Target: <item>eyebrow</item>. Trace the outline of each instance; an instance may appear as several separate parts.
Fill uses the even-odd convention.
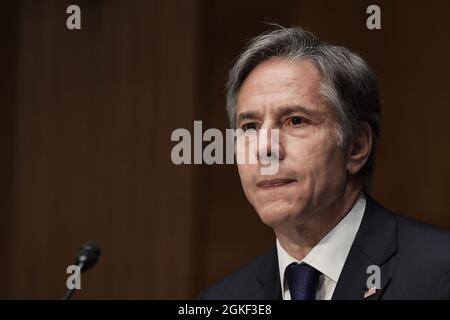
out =
[[[283,117],[288,116],[294,113],[303,113],[307,115],[312,117],[318,114],[317,113],[317,112],[311,110],[303,106],[299,105],[287,105],[289,106],[284,106],[280,107],[281,110],[277,112],[277,115]]]
[[[311,110],[303,106],[299,105],[286,105],[288,106],[283,106],[279,108],[279,109],[276,113],[277,117],[285,117],[297,112],[303,113],[311,117],[313,117],[317,116],[317,112]],[[260,112],[255,112],[249,111],[251,112],[243,112],[239,114],[237,119],[237,123],[244,120],[251,120],[258,119],[260,116]]]
[[[258,112],[243,112],[239,114],[237,121],[250,120],[256,119],[258,118],[260,113]]]

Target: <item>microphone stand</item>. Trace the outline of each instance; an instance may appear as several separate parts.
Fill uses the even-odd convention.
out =
[[[70,300],[76,289],[75,287],[71,289],[68,289],[62,300]],[[79,275],[81,278],[81,274],[84,270],[84,261],[80,261],[78,264],[78,266],[80,269],[80,275]]]

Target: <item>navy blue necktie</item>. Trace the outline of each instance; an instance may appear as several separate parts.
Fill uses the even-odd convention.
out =
[[[305,263],[297,264],[299,263],[291,263],[286,270],[286,274],[292,301],[293,300],[315,300],[316,291],[317,291],[318,280],[321,273],[319,271]]]

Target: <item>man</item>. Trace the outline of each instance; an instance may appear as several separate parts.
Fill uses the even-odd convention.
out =
[[[382,207],[368,195],[376,146],[380,128],[380,97],[376,78],[362,58],[345,48],[331,45],[320,41],[312,34],[300,28],[281,28],[255,38],[239,58],[230,72],[228,85],[227,108],[232,126],[245,130],[277,130],[279,138],[276,148],[267,141],[264,155],[258,150],[258,160],[265,157],[278,160],[279,170],[275,175],[261,175],[262,162],[238,164],[239,173],[245,194],[263,222],[272,228],[276,236],[276,244],[272,250],[214,286],[201,292],[200,299],[450,299],[450,233],[392,213]]]

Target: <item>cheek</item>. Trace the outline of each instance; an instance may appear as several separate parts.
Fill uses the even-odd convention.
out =
[[[249,189],[253,182],[254,177],[255,165],[242,164],[238,164],[238,170],[242,186],[244,190],[246,194],[248,190]]]
[[[345,164],[342,151],[337,144],[336,138],[330,134],[315,137],[317,139],[310,139],[302,141],[294,140],[289,142],[287,150],[288,159],[289,163],[289,167],[295,168],[295,170],[299,176],[298,178],[312,184],[320,183],[321,180],[325,180],[335,177],[333,176],[340,177],[343,169],[345,172]]]
[[[316,188],[325,192],[330,192],[334,193],[338,190],[340,190],[345,183],[346,179],[346,169],[342,150],[337,145],[330,145],[323,149],[321,154],[315,157],[316,161],[315,169],[316,177]]]
[[[255,174],[256,166],[254,165],[242,164],[238,164],[238,170],[241,182],[242,189],[247,199],[252,206],[255,206],[258,201],[255,198],[257,197],[257,193],[255,189]]]

